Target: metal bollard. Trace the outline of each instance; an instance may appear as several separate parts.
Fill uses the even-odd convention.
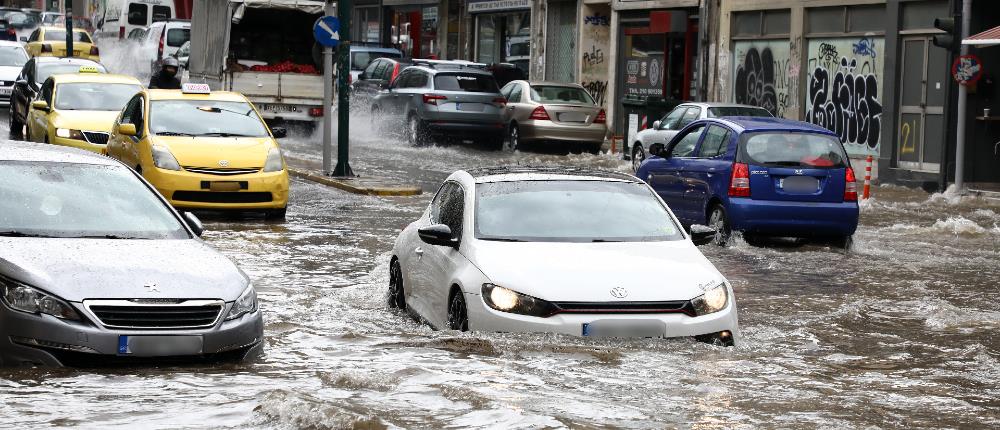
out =
[[[865,176],[863,188],[863,200],[869,199],[870,195],[871,172],[872,170],[873,158],[870,154],[866,158]]]

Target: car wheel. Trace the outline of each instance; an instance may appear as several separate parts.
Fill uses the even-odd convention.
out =
[[[640,166],[645,159],[646,158],[646,154],[643,148],[639,142],[637,142],[633,145],[632,156],[631,154],[633,171],[637,172]]]
[[[716,234],[713,243],[720,246],[725,246],[728,242],[731,235],[731,226],[725,210],[721,204],[717,204],[713,208],[709,216],[708,222],[708,226],[716,230]]]
[[[601,148],[602,150],[603,143],[598,143],[594,144],[588,144],[585,151],[593,155],[597,155],[601,153]]]
[[[11,137],[22,137],[23,132],[24,124],[16,120],[16,117],[12,109],[9,113],[9,129]]]
[[[389,285],[388,304],[390,308],[406,310],[405,294],[402,276],[398,261],[393,261],[390,266],[389,277]]]
[[[270,220],[284,220],[286,217],[287,208],[280,208],[282,209],[270,210],[265,213],[265,219]]]
[[[508,133],[508,137],[504,146],[504,150],[508,152],[513,152],[517,151],[520,143],[519,132],[519,127],[515,124],[511,124]]]
[[[415,114],[409,117],[407,128],[407,140],[410,145],[415,146],[424,146],[426,139],[425,132],[420,120]]]
[[[464,294],[458,289],[452,296],[449,301],[448,320],[449,328],[453,330],[468,331],[468,321],[467,310],[464,298]]]
[[[845,236],[836,237],[830,242],[834,247],[842,250],[849,253],[853,247],[853,235],[849,235]]]

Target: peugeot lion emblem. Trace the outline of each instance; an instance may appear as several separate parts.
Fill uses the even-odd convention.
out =
[[[148,289],[148,292],[160,292],[160,291],[155,283],[150,283],[152,284],[147,284],[143,287]]]
[[[229,161],[227,160],[219,160],[218,164],[219,164],[220,167],[228,167],[229,165]]]
[[[625,288],[621,287],[616,287],[612,289],[611,288],[610,293],[611,295],[616,298],[623,298],[627,297],[628,293],[628,292]]]

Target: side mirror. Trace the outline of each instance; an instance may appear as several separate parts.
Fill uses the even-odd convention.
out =
[[[661,121],[658,120],[653,122],[652,128],[656,130],[660,130],[661,128]]]
[[[690,229],[690,234],[692,242],[697,246],[709,244],[713,242],[717,234],[716,230],[710,227],[697,224],[693,224]]]
[[[191,212],[183,212],[182,216],[187,226],[198,236],[202,236],[204,229],[203,225],[199,219]]]
[[[127,136],[137,136],[137,131],[135,124],[119,124],[118,127],[118,133]]]
[[[276,138],[285,138],[287,135],[287,129],[283,127],[271,127],[271,131],[273,136]]]
[[[667,158],[668,154],[666,152],[664,144],[660,143],[655,143],[650,145],[648,151],[650,155],[654,155],[663,158]]]
[[[418,235],[422,241],[428,244],[433,245],[453,247],[458,247],[459,243],[457,239],[453,236],[451,229],[447,225],[441,224],[436,224],[421,228],[418,231]]]
[[[50,110],[48,103],[43,100],[34,100],[31,105],[33,109],[40,110],[40,111],[49,112]]]

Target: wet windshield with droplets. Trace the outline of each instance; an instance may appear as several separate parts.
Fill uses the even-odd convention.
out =
[[[655,195],[643,184],[624,182],[578,180],[526,181],[486,183],[476,185],[475,236],[482,240],[568,242],[619,241],[662,241],[683,239],[679,229]]]
[[[55,108],[62,110],[116,111],[120,111],[132,96],[142,89],[141,85],[127,84],[101,83],[64,83],[57,85],[55,93]]]
[[[154,134],[175,135],[237,137],[265,137],[270,136],[264,124],[250,104],[245,102],[197,100],[155,100],[151,103],[150,128]]]

